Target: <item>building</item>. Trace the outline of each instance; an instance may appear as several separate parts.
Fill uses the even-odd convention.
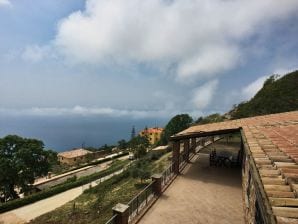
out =
[[[191,150],[194,150],[198,143],[203,145],[207,138],[210,142],[214,142],[215,136],[219,136],[225,134],[240,132],[242,140],[240,158],[242,165],[242,180],[245,223],[298,223],[298,129],[298,111],[252,117],[210,124],[200,125],[193,126],[171,137],[173,148],[173,166],[174,172],[179,173],[179,165],[180,155],[184,155],[184,158],[188,158]],[[185,145],[181,153],[181,144]]]
[[[81,148],[77,148],[79,149],[74,149],[72,150],[59,153],[58,154],[58,158],[59,162],[70,165],[79,164],[77,163],[87,162],[87,161],[93,154],[92,152]]]
[[[139,135],[143,137],[147,137],[148,140],[151,145],[152,143],[152,145],[159,141],[161,137],[161,134],[163,130],[163,128],[155,127],[153,128],[146,128],[139,133]]]

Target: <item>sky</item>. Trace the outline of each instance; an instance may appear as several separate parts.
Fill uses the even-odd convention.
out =
[[[224,113],[230,110],[233,105],[249,99],[262,87],[264,81],[272,74],[284,74],[298,69],[298,0],[253,0],[249,1],[231,0],[68,0],[57,0],[0,0],[0,137],[9,134],[38,138],[44,141],[46,147],[60,151],[79,146],[83,144],[96,147],[105,144],[113,144],[123,138],[128,140],[133,124],[138,131],[147,126],[164,126],[172,116],[182,113],[189,113],[194,119],[213,113]]]

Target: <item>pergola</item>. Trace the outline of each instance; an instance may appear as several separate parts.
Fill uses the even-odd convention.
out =
[[[242,175],[245,216],[246,221],[250,223],[298,223],[298,128],[298,111],[290,112],[233,120],[210,124],[193,126],[171,137],[171,141],[173,146],[173,168],[175,173],[179,174],[179,165],[182,159],[188,161],[190,153],[194,151],[198,146],[204,146],[206,141],[213,142],[219,139],[217,136],[231,133],[240,132],[242,141],[241,147],[243,154]]]

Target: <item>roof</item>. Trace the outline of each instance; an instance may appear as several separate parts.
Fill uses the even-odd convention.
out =
[[[73,158],[83,156],[87,154],[91,153],[93,152],[80,148],[78,149],[74,149],[72,150],[59,153],[58,152],[58,156],[60,156],[66,158]]]
[[[156,127],[154,128],[148,128],[141,131],[141,132],[150,133],[159,133],[163,131],[163,128]]]
[[[274,214],[277,218],[277,222],[282,221],[286,218],[298,218],[298,111],[289,112],[241,119],[209,124],[193,126],[173,136],[172,140],[177,140],[192,136],[196,137],[220,134],[228,130],[242,130],[242,137],[246,139],[247,147],[251,153],[253,160],[256,165],[265,192],[269,201]]]
[[[163,146],[159,146],[152,149],[152,151],[166,150],[170,147],[167,145]]]

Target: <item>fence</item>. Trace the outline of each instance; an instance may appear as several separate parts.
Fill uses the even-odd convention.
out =
[[[163,171],[161,175],[162,175],[161,186],[162,184],[162,190],[164,190],[164,189],[168,184],[169,182],[175,175],[173,171],[173,162],[172,164],[168,166],[168,168],[164,171]]]
[[[107,224],[116,224],[116,220],[117,216],[116,214],[110,218],[106,223]]]
[[[128,203],[129,209],[129,221],[131,221],[134,217],[138,215],[142,209],[146,207],[150,201],[154,196],[154,193],[153,188],[154,182],[152,182],[136,196]]]

